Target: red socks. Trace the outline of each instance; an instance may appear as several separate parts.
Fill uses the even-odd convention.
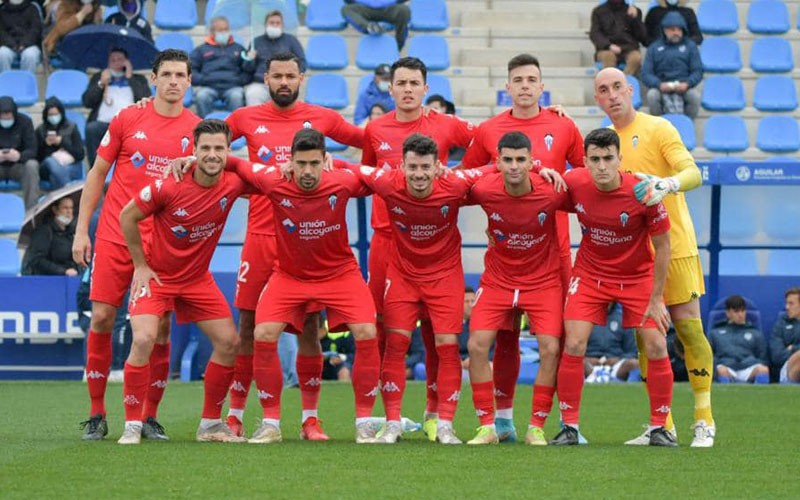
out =
[[[584,365],[583,367],[584,356],[574,356],[563,351],[559,367],[557,381],[557,389],[562,419],[565,424],[578,425],[579,421],[581,394],[584,383]]]
[[[206,368],[204,383],[204,400],[202,418],[213,419],[219,419],[230,386],[234,371],[234,367],[228,367],[209,361]]]
[[[650,425],[660,427],[665,425],[671,406],[673,387],[673,373],[668,356],[660,359],[648,359],[647,377],[646,386],[650,403]]]
[[[86,373],[88,390],[91,401],[91,415],[101,414],[105,416],[106,412],[104,403],[104,399],[112,358],[112,337],[110,332],[98,333],[90,329],[87,338],[87,350]]]
[[[352,372],[352,381],[354,393],[356,418],[363,418],[370,417],[377,397],[380,374],[380,356],[378,346],[378,339],[355,340],[356,352]]]
[[[155,419],[157,416],[158,407],[162,399],[168,381],[170,366],[170,343],[165,344],[155,344],[151,353],[149,361],[150,369],[150,374],[148,390],[144,407],[144,419],[151,417]]]
[[[148,388],[148,382],[150,375],[150,368],[149,364],[141,366],[133,366],[126,362],[124,369],[123,399],[126,421],[143,421],[143,405]]]
[[[376,327],[378,346],[380,359],[382,361],[385,355],[386,345],[386,332],[384,328],[383,320],[376,320]]]
[[[421,335],[425,349],[426,385],[426,413],[436,413],[438,406],[438,389],[437,384],[439,365],[439,359],[436,348],[435,341],[435,336],[432,325],[431,320],[421,320],[420,325]]]
[[[280,420],[280,401],[283,384],[283,377],[280,362],[277,351],[277,342],[254,341],[254,377],[258,391],[258,398],[263,410],[263,418]]]
[[[495,420],[494,405],[494,382],[490,380],[486,382],[476,383],[474,382],[471,384],[473,393],[472,397],[475,410],[481,426],[493,424]]]
[[[297,354],[296,363],[296,368],[301,396],[302,410],[317,410],[319,401],[322,380],[323,362],[323,355],[305,356]]]
[[[386,350],[384,355],[381,379],[383,384],[381,389],[387,421],[400,421],[402,400],[406,384],[405,357],[411,341],[410,337],[399,333],[387,332]]]
[[[248,396],[253,377],[253,360],[254,356],[252,355],[237,355],[234,366],[234,373],[230,388],[230,408],[237,410],[244,410]]]
[[[511,331],[507,330],[500,330],[497,335],[493,363],[493,375],[495,390],[496,405],[498,410],[503,409],[509,409],[513,408],[516,385],[520,369],[520,364],[519,343],[518,336]]]
[[[439,420],[452,421],[455,415],[461,391],[461,378],[462,374],[461,361],[458,344],[446,344],[437,346],[436,349],[439,359],[439,368],[437,380],[437,387],[440,395],[438,405],[438,416]]]
[[[530,425],[540,428],[543,428],[547,418],[551,410],[553,401],[553,397],[555,390],[555,386],[547,386],[534,384],[533,388],[532,405],[532,411]]]

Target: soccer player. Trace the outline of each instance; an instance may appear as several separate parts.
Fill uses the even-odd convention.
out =
[[[713,353],[704,332],[700,315],[699,298],[705,291],[694,227],[687,206],[684,192],[700,187],[702,180],[700,172],[676,129],[665,119],[638,112],[632,106],[632,87],[626,82],[623,72],[607,67],[595,76],[595,100],[611,119],[614,128],[620,136],[620,152],[623,159],[623,170],[639,174],[645,179],[636,186],[637,197],[644,203],[653,204],[663,201],[671,220],[671,258],[664,297],[679,339],[685,348],[687,369],[694,396],[694,418],[692,447],[713,447],[716,430],[711,407],[711,386],[713,375]],[[644,352],[641,338],[637,335],[641,373],[647,373],[647,357]],[[644,445],[649,442],[646,430],[642,435],[625,444]],[[667,429],[675,432],[671,414],[667,421]]]
[[[546,445],[543,428],[552,406],[563,326],[562,319],[563,296],[560,275],[561,268],[559,242],[556,229],[557,210],[566,206],[566,193],[556,193],[553,187],[536,174],[532,172],[531,141],[523,132],[505,133],[498,142],[497,173],[488,175],[474,185],[467,199],[467,204],[480,204],[488,218],[488,231],[494,242],[485,253],[485,268],[477,294],[470,324],[469,350],[470,354],[470,380],[473,391],[473,401],[480,423],[477,435],[467,444],[493,444],[499,442],[494,407],[495,394],[488,354],[499,329],[511,330],[517,311],[525,311],[532,323],[531,330],[537,333],[541,365],[534,385],[531,416],[525,443],[532,445]]]
[[[304,128],[313,128],[341,143],[361,149],[363,138],[363,130],[349,123],[336,111],[298,101],[299,89],[304,77],[297,57],[290,53],[279,53],[267,60],[264,81],[272,98],[268,103],[236,109],[226,120],[231,128],[234,140],[246,137],[250,161],[275,167],[289,161],[292,141],[296,132]],[[241,340],[231,392],[231,402],[227,420],[230,427],[239,435],[243,435],[242,418],[253,376],[253,335],[255,312],[259,296],[272,273],[276,256],[275,227],[272,205],[267,196],[259,194],[250,197],[247,232],[242,252],[234,303],[239,310],[239,332]],[[313,316],[299,338],[296,365],[303,409],[301,434],[306,440],[325,440],[329,437],[322,430],[317,412],[323,366],[323,358],[317,334],[318,315]]]
[[[664,427],[671,406],[673,375],[666,347],[666,331],[669,326],[669,316],[661,299],[670,259],[669,219],[665,207],[660,203],[646,207],[639,203],[632,190],[637,181],[632,174],[620,173],[619,136],[611,129],[596,129],[585,137],[585,169],[573,169],[565,175],[570,201],[577,215],[583,233],[567,295],[564,313],[566,337],[558,373],[557,390],[564,427],[550,443],[554,445],[577,445],[581,396],[584,380],[584,354],[594,324],[605,324],[608,304],[615,300],[623,305],[623,328],[636,328],[643,341],[644,351],[648,357],[647,386],[650,402],[649,445],[677,447],[676,439]]]
[[[165,312],[175,308],[178,323],[194,322],[211,341],[214,349],[206,368],[204,382],[205,394],[201,421],[196,434],[197,441],[246,442],[245,438],[236,436],[219,417],[233,376],[233,367],[238,340],[231,313],[224,296],[217,286],[208,268],[233,202],[250,188],[236,174],[224,171],[231,138],[229,127],[220,120],[206,120],[197,125],[193,132],[198,166],[190,177],[180,184],[172,179],[158,179],[143,188],[137,197],[127,204],[120,215],[120,224],[133,261],[134,269],[130,306],[133,343],[125,367],[124,387],[125,429],[118,442],[122,444],[139,444],[142,433],[142,402],[147,391],[150,368],[149,357],[157,336],[160,319]],[[139,224],[152,214],[152,245],[146,258]]]
[[[375,329],[375,312],[369,291],[349,246],[346,218],[346,206],[349,198],[368,195],[367,189],[351,170],[322,171],[326,152],[323,134],[313,129],[302,129],[294,135],[291,151],[291,180],[284,179],[277,168],[238,160],[238,174],[270,198],[279,224],[277,234],[277,265],[257,304],[254,335],[254,377],[263,411],[262,423],[249,442],[261,444],[281,441],[280,422],[280,402],[283,383],[277,349],[278,337],[288,324],[302,331],[307,305],[314,302],[327,309],[330,331],[340,331],[344,324],[355,338],[356,352],[352,373],[356,412],[356,443],[373,443],[375,434],[369,423],[378,389],[380,362]]]
[[[469,122],[455,116],[432,112],[424,113],[423,98],[428,91],[426,66],[419,58],[405,57],[396,61],[391,67],[391,77],[390,92],[396,105],[396,109],[368,123],[365,129],[361,163],[367,166],[398,169],[403,161],[403,143],[412,133],[419,133],[432,138],[437,143],[439,159],[445,165],[447,161],[448,152],[452,146],[467,147],[473,136],[473,126]],[[392,252],[392,240],[389,218],[384,200],[374,196],[371,221],[374,233],[370,243],[369,262],[369,284],[378,314],[377,325],[382,353],[385,345],[383,320],[384,288],[389,256]],[[424,319],[421,325],[422,335],[426,350],[426,364],[428,380],[436,380],[438,366],[437,353],[430,321]],[[437,384],[428,383],[426,410],[424,417],[423,430],[431,440],[435,440],[437,396]]]
[[[89,222],[102,194],[106,177],[111,165],[115,164],[114,173],[104,202],[96,235],[90,296],[93,303],[90,329],[87,339],[87,382],[91,403],[90,419],[83,423],[85,440],[100,440],[108,433],[104,400],[112,353],[111,333],[117,309],[130,285],[134,267],[119,224],[119,214],[125,204],[150,182],[162,176],[164,170],[172,159],[189,154],[192,150],[192,130],[201,119],[183,107],[183,98],[191,82],[191,64],[185,52],[169,49],[159,53],[155,61],[150,79],[156,90],[156,97],[144,106],[126,108],[113,118],[97,152],[97,159],[88,174],[81,201],[73,247],[73,258],[79,264],[86,265],[92,253],[88,232]],[[170,315],[165,313],[158,331],[158,337],[150,359],[149,387],[144,410],[143,437],[151,439],[167,439],[162,426],[156,421],[157,409],[167,383],[169,371],[169,331]],[[143,238],[147,246],[153,225],[149,219],[142,223]]]
[[[472,168],[499,161],[497,143],[506,132],[521,131],[531,140],[534,167],[546,166],[564,174],[568,162],[574,167],[583,167],[583,139],[575,123],[568,117],[559,115],[558,111],[540,108],[539,100],[544,90],[541,68],[537,58],[524,52],[508,60],[508,80],[505,87],[512,99],[512,108],[481,123],[476,129],[474,139],[462,160],[462,167]],[[519,327],[512,331],[502,330],[498,331],[493,375],[496,389],[497,417],[496,422],[497,432],[501,441],[516,441],[516,431],[513,424],[513,405],[520,364],[519,345]],[[569,222],[567,213],[558,211],[556,218],[560,248],[562,291],[566,291],[572,267],[569,232]]]

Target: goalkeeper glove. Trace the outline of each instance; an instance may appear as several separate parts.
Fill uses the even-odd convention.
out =
[[[660,177],[642,173],[636,173],[635,175],[640,181],[634,187],[634,194],[639,202],[651,206],[658,203],[668,194],[679,191],[680,183],[678,179],[674,177],[658,178]]]

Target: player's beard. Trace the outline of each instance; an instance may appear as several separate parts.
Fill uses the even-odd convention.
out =
[[[299,88],[289,94],[282,94],[277,91],[273,91],[273,89],[269,87],[269,93],[272,100],[276,105],[282,108],[287,107],[291,105],[298,99],[299,95]]]

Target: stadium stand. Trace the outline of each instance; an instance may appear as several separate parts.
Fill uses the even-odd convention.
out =
[[[741,53],[738,42],[734,38],[724,37],[718,37],[705,40],[700,49],[703,66],[704,70],[708,72],[737,72],[742,69],[742,62]]]
[[[705,130],[705,135],[703,141],[704,147],[710,151],[717,152],[739,152],[744,151],[749,147],[749,142],[746,124],[744,120],[739,116],[715,115],[707,120]]]
[[[50,74],[47,81],[47,85],[45,93],[45,99],[54,96],[58,98],[63,104],[67,108],[82,106],[82,94],[86,90],[89,80],[85,72],[76,70],[59,70]]]
[[[633,106],[637,109],[641,108],[643,102],[642,98],[642,94],[641,87],[639,81],[635,76],[631,75],[625,75],[628,82],[633,88],[633,98],[632,102]]]
[[[747,28],[750,32],[758,34],[782,34],[788,32],[790,28],[790,24],[788,8],[783,1],[777,0],[761,0],[749,5],[747,17]]]
[[[347,150],[348,146],[340,143],[328,137],[325,137],[326,150],[330,152],[341,152]]]
[[[742,80],[738,76],[726,75],[713,75],[706,78],[703,83],[701,102],[704,109],[711,111],[738,111],[744,109],[746,104],[745,99],[745,93]]]
[[[696,135],[694,125],[692,121],[688,116],[681,114],[666,114],[662,116],[673,124],[680,134],[682,140],[687,149],[690,151],[694,150],[696,146]]]
[[[168,0],[170,1],[156,2],[154,21],[155,26],[162,29],[172,30],[193,29],[197,24],[198,20],[196,2],[193,0]]]
[[[338,74],[325,73],[311,75],[306,82],[306,90],[305,101],[309,103],[336,109],[343,109],[349,105],[349,100],[347,83],[344,77]]]
[[[320,34],[316,35],[312,35],[308,40],[305,50],[306,61],[309,69],[332,70],[337,70],[346,68],[349,64],[347,47],[345,39],[341,35],[333,34]]]
[[[248,198],[238,198],[231,208],[228,219],[223,230],[219,243],[222,245],[239,245],[243,244],[246,232],[246,224],[249,202]]]
[[[39,99],[39,95],[36,76],[27,71],[19,70],[9,70],[4,72],[0,73],[0,87],[2,94],[12,97],[19,107],[24,107],[34,105]]]
[[[212,119],[225,120],[231,113],[227,111],[215,111],[208,114],[205,118],[208,119]],[[234,151],[242,149],[246,147],[246,140],[243,136],[231,143],[231,147]]]
[[[697,9],[697,18],[701,31],[705,34],[721,35],[734,33],[739,30],[739,20],[736,5],[733,1],[727,0],[707,0],[700,3]]]
[[[784,38],[774,37],[763,37],[755,40],[752,44],[750,58],[750,66],[753,71],[760,72],[786,72],[791,71],[794,67],[792,48],[790,42]]]
[[[711,308],[708,315],[707,329],[711,329],[716,324],[726,320],[726,309],[725,302],[726,298],[722,298],[715,303]],[[761,312],[756,304],[750,299],[743,296],[746,308],[746,321],[754,326],[759,330],[762,330]]]
[[[14,241],[6,238],[0,238],[0,276],[5,277],[11,277],[18,276],[20,272],[20,257]]]
[[[768,116],[761,119],[758,126],[756,145],[760,150],[770,153],[790,153],[800,150],[800,132],[797,121],[793,118],[788,116]]]
[[[182,50],[189,54],[193,50],[194,46],[193,40],[188,34],[180,32],[165,32],[167,33],[162,33],[155,38],[155,46],[161,51],[172,48]]]
[[[333,31],[337,31],[344,30],[347,25],[346,21],[341,14],[341,8],[344,4],[344,0],[312,0],[308,5],[306,13],[306,25],[310,30]]]
[[[438,71],[447,69],[450,65],[449,47],[446,38],[438,35],[417,35],[409,38],[408,53],[409,56],[417,57],[422,60],[430,71]]]
[[[393,37],[385,34],[379,35],[370,35],[364,36],[359,40],[356,56],[356,65],[363,70],[373,70],[380,64],[390,64],[399,58],[399,53],[397,47],[397,43]]]
[[[21,197],[15,194],[5,193],[0,193],[0,233],[6,234],[19,233],[25,213],[24,203]]]
[[[80,134],[82,139],[85,140],[85,131],[87,119],[86,115],[79,111],[73,110],[66,110],[65,112],[66,118],[75,123],[78,128]]]
[[[450,79],[446,76],[438,74],[427,74],[427,81],[429,90],[425,97],[425,100],[428,96],[437,94],[452,102],[453,102],[453,94]]]
[[[753,102],[753,106],[758,110],[764,112],[784,112],[796,110],[798,106],[797,93],[795,83],[791,77],[783,75],[767,75],[759,78],[755,84]]]
[[[413,31],[439,31],[446,30],[449,26],[449,16],[446,2],[443,0],[411,0],[410,4],[411,16],[409,27]]]

